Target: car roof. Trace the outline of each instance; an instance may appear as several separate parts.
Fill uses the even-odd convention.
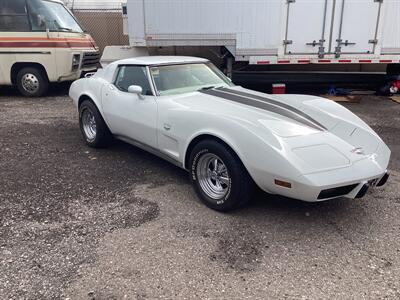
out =
[[[202,63],[209,62],[209,60],[201,58],[194,57],[178,56],[144,56],[142,57],[138,57],[119,60],[113,62],[109,64],[103,69],[98,70],[95,77],[100,77],[105,79],[109,82],[113,81],[115,74],[115,72],[119,65],[131,65],[152,66],[174,64],[197,63]]]
[[[139,57],[124,59],[113,62],[113,64],[121,65],[121,64],[144,65],[149,65],[147,66],[156,65],[170,64],[191,63],[201,63],[208,62],[208,60],[203,58],[184,56],[141,56],[143,57]]]

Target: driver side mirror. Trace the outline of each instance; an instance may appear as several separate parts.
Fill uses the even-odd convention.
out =
[[[143,90],[141,86],[136,85],[132,85],[128,87],[128,92],[133,94],[137,94],[140,99],[144,99],[144,98],[142,94]]]

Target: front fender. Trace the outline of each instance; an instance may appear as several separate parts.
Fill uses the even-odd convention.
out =
[[[186,158],[190,143],[197,138],[203,135],[211,135],[225,142],[238,156],[255,182],[265,190],[270,190],[265,183],[274,182],[274,179],[288,179],[285,174],[296,176],[300,175],[300,171],[295,168],[285,157],[287,150],[281,139],[273,134],[268,128],[257,123],[250,122],[246,120],[213,114],[198,112],[200,111],[190,112],[185,112],[186,117],[190,119],[190,124],[187,124],[183,130],[189,130],[188,137],[182,145],[180,150],[182,159]],[[181,112],[176,112],[176,117],[183,114]],[[169,115],[173,119],[173,113]],[[207,120],[206,125],[204,120]]]

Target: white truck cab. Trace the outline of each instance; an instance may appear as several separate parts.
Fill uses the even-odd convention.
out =
[[[26,96],[40,96],[45,94],[50,82],[73,81],[88,72],[96,71],[100,56],[97,46],[90,35],[85,33],[69,9],[60,0],[2,0],[0,8],[0,85],[16,85],[21,93]]]

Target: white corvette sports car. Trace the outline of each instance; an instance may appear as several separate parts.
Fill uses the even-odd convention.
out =
[[[105,147],[112,137],[125,141],[159,156],[189,171],[191,180],[201,200],[208,206],[217,210],[224,211],[236,208],[251,199],[255,184],[268,193],[281,195],[306,201],[320,201],[340,197],[354,198],[364,196],[369,187],[382,186],[388,179],[387,168],[390,156],[390,150],[377,134],[363,121],[344,107],[332,101],[313,96],[297,95],[270,95],[245,89],[234,85],[218,69],[205,59],[186,57],[149,56],[122,60],[110,64],[91,77],[75,81],[70,88],[70,96],[78,110],[81,131],[87,144],[93,147]]]

